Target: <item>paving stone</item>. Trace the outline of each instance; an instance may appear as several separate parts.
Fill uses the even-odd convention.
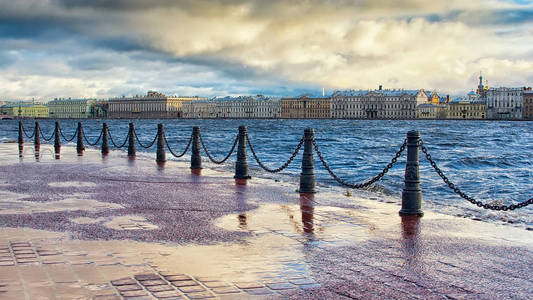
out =
[[[96,300],[121,300],[122,298],[120,296],[116,295],[96,295],[91,299]]]
[[[212,291],[218,294],[225,294],[240,293],[240,290],[232,286],[226,286],[224,287],[218,287],[212,288]]]
[[[142,287],[138,285],[134,284],[130,284],[132,285],[123,285],[115,286],[115,288],[121,292],[124,291],[131,291],[142,290]]]
[[[161,291],[153,292],[153,295],[158,298],[163,299],[170,299],[168,298],[175,299],[183,299],[182,295],[177,291],[175,290],[170,290],[168,291]]]
[[[302,278],[304,279],[293,279],[288,281],[291,283],[297,285],[306,285],[313,284],[317,283],[313,280],[306,278]]]
[[[200,276],[195,278],[198,279],[196,280],[203,282],[208,282],[219,281],[219,278],[215,277],[205,276]]]
[[[164,276],[166,280],[171,281],[182,281],[191,280],[193,279],[189,276],[181,274],[177,274],[179,275],[166,275]]]
[[[252,295],[268,295],[273,293],[272,291],[267,288],[249,288],[251,289],[246,289],[243,291]]]
[[[181,281],[171,281],[173,285],[177,286],[175,287],[179,287],[192,286],[199,285],[196,281],[188,280],[183,281],[179,280]]]
[[[241,289],[250,289],[259,288],[263,288],[265,285],[259,282],[238,282],[233,284],[236,284],[234,285]]]
[[[143,290],[130,290],[126,291],[120,291],[120,294],[124,297],[137,297],[148,296],[147,292]]]
[[[187,293],[202,292],[207,290],[203,287],[199,285],[195,286],[188,286],[178,287],[180,288],[178,289],[184,293]]]
[[[220,281],[212,281],[208,282],[202,282],[204,285],[210,288],[222,287],[231,286],[228,283]]]
[[[267,287],[273,290],[280,290],[293,289],[298,287],[294,285],[289,283],[275,283],[271,284],[267,284]]]
[[[140,281],[142,285],[147,286],[168,285],[167,284],[167,282],[162,280],[143,280],[145,281]]]
[[[0,267],[9,266],[13,266],[16,264],[12,261],[3,261],[1,262],[0,263]]]
[[[190,298],[191,299],[199,299],[214,298],[215,296],[211,293],[207,291],[203,292],[199,292],[186,294],[186,296]]]
[[[145,288],[149,290],[149,291],[154,292],[166,291],[175,290],[173,287],[167,284],[164,285],[149,286],[145,286],[147,287]]]
[[[153,274],[139,274],[134,276],[135,278],[136,279],[140,281],[151,280],[159,280],[161,279],[159,275],[155,274],[151,273]]]

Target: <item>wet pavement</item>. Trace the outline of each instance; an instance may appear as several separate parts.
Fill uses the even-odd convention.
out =
[[[25,145],[25,157],[19,160],[17,144],[0,144],[0,298],[5,299],[273,299],[516,299],[529,299],[533,293],[533,231],[439,214],[426,210],[423,218],[399,217],[399,199],[362,192],[350,197],[329,189],[322,189],[315,195],[298,195],[295,184],[254,178],[245,186],[236,186],[232,174],[203,168],[201,176],[191,174],[187,160],[168,161],[163,168],[148,158],[128,159],[124,153],[113,152],[105,158],[96,150],[89,150],[79,158],[73,148],[63,147],[61,160],[54,160],[51,146],[43,145],[38,162],[29,144]]]

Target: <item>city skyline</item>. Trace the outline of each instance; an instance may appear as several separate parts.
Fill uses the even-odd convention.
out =
[[[382,84],[385,88],[430,89],[453,95],[464,94],[476,87],[480,70],[490,86],[530,86],[533,81],[533,7],[532,1],[416,1],[318,1],[255,1],[233,0],[207,1],[53,1],[20,0],[0,2],[0,98],[5,99],[34,99],[41,101],[65,96],[75,98],[89,97],[106,98],[121,95],[143,94],[148,90],[157,90],[168,94],[208,96],[264,94],[276,96],[320,94],[325,87],[329,94],[336,89],[373,89]]]

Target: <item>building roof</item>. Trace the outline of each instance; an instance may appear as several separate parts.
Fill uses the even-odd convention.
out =
[[[369,93],[371,92],[383,95],[384,96],[401,96],[405,95],[414,96],[418,94],[420,90],[415,90],[393,89],[384,89],[380,90],[379,89],[375,90],[353,90],[335,91],[332,95],[332,97],[337,96],[364,96]]]

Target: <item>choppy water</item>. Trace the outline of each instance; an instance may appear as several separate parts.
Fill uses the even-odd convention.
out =
[[[272,168],[277,167],[287,160],[301,138],[305,127],[314,127],[317,143],[331,167],[340,177],[351,183],[359,183],[374,176],[382,170],[399,148],[408,130],[418,130],[434,159],[456,185],[468,194],[485,202],[500,200],[505,204],[520,202],[533,197],[533,122],[449,121],[344,120],[135,120],[135,124],[138,135],[147,144],[156,136],[157,123],[164,122],[166,135],[176,153],[181,153],[190,137],[192,126],[200,125],[203,138],[212,154],[218,158],[225,156],[232,145],[239,125],[247,125],[250,138],[261,160]],[[461,199],[450,191],[430,166],[421,153],[421,173],[424,204],[442,212],[482,218],[515,222],[531,227],[533,223],[533,208],[529,207],[518,212],[506,213],[494,213],[481,210]],[[405,154],[379,184],[378,189],[385,194],[399,196],[402,191]],[[298,180],[301,162],[299,154],[290,167],[279,175],[271,175],[259,169],[249,152],[248,159],[251,176],[272,177],[283,180]],[[129,120],[106,120],[117,143],[122,143],[127,134]],[[0,141],[16,140],[18,127],[15,120],[2,120],[0,124]],[[337,183],[328,174],[315,156],[315,171],[318,185],[338,187]],[[96,140],[103,120],[83,120],[85,131],[91,140]],[[67,137],[72,136],[78,120],[62,120],[61,124]],[[47,136],[53,132],[54,120],[40,120],[41,127]],[[25,126],[30,132],[34,121],[25,120]],[[137,151],[155,152],[155,147],[149,150],[143,150],[138,146]],[[232,162],[222,168],[233,169]],[[171,157],[167,152],[167,159]]]

